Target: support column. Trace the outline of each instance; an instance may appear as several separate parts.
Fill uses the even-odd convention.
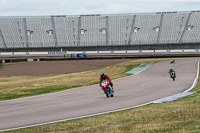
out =
[[[81,17],[79,17],[78,20],[78,36],[77,45],[79,48],[80,44],[80,38],[81,26]]]
[[[25,44],[27,48],[29,47],[28,38],[27,31],[27,27],[26,18],[23,18],[24,28],[25,40]]]
[[[162,29],[163,17],[164,14],[161,14],[160,24],[159,28],[160,26],[157,39],[157,44],[161,43],[160,42],[160,36]]]
[[[128,41],[128,45],[130,45],[131,41],[131,37],[132,35],[135,22],[136,18],[136,15],[133,16],[133,17],[131,29]]]
[[[193,13],[189,13],[189,14],[185,27],[183,32],[180,38],[178,43],[180,44],[184,35],[186,30],[191,17],[191,14]]]
[[[55,26],[54,19],[52,16],[51,20],[53,32],[55,45],[56,49],[58,46],[57,39]]]
[[[7,48],[3,35],[1,31],[1,28],[0,31],[0,38],[2,39],[5,50]]]
[[[110,17],[106,16],[106,46],[110,45],[109,44],[109,18]]]

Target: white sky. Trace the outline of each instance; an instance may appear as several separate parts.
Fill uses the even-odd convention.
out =
[[[129,13],[137,13],[154,12],[177,11],[185,11],[200,10],[200,0],[146,0],[0,0],[0,16],[32,16],[55,15],[73,15],[96,14],[108,14]]]

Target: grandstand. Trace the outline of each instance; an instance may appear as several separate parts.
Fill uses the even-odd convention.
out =
[[[101,14],[91,15],[67,16],[66,15],[54,16],[50,16],[4,17],[0,17],[0,51],[27,50],[58,50],[62,48],[64,50],[117,50],[144,49],[180,49],[200,48],[200,11],[190,11],[188,12],[162,12],[139,14],[125,14],[99,15]]]

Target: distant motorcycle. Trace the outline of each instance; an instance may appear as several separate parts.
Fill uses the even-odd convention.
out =
[[[175,60],[171,60],[170,62],[171,64],[175,63]]]
[[[113,90],[112,92],[112,88],[108,80],[104,80],[101,84],[101,87],[104,92],[105,93],[107,97],[113,97],[114,95]]]
[[[171,71],[170,74],[170,76],[173,80],[174,82],[176,77],[175,71]]]

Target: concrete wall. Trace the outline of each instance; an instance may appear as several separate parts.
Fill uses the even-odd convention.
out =
[[[200,43],[195,43],[193,44],[164,44],[160,45],[156,44],[148,45],[150,44],[144,45],[128,45],[110,46],[90,46],[84,47],[86,46],[74,47],[61,47],[57,48],[53,47],[45,48],[28,48],[10,49],[0,49],[1,52],[6,51],[14,52],[21,51],[54,51],[61,51],[62,48],[62,51],[95,51],[112,50],[159,50],[176,49],[200,49]]]

